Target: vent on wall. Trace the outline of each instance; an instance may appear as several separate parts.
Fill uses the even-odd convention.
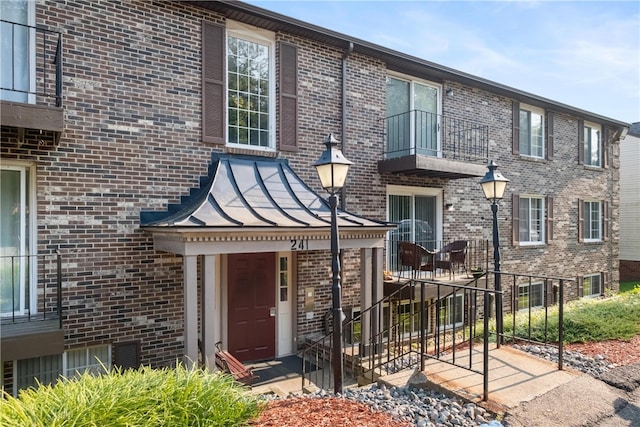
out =
[[[114,365],[124,369],[132,368],[137,369],[140,365],[140,341],[130,341],[128,342],[114,343]]]

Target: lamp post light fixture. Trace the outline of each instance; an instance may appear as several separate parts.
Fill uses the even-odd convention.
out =
[[[349,167],[354,163],[345,158],[338,146],[338,141],[329,133],[325,142],[326,148],[314,165],[316,169],[323,188],[330,193],[329,202],[331,213],[331,229],[332,287],[333,331],[332,364],[334,379],[334,394],[342,394],[343,361],[342,356],[342,321],[343,317],[341,295],[339,249],[339,239],[337,219],[338,192],[344,187]]]
[[[508,180],[501,173],[497,171],[498,166],[492,159],[487,166],[488,171],[481,180],[480,184],[487,200],[491,201],[491,208],[493,216],[493,236],[494,258],[494,272],[496,296],[496,315],[497,339],[497,344],[499,347],[502,341],[503,327],[503,312],[501,286],[499,239],[499,233],[497,216],[498,208],[498,203],[503,197]]]

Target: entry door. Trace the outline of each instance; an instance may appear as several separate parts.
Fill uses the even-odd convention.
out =
[[[275,253],[259,253],[257,254],[229,254],[228,259],[228,334],[228,350],[240,361],[251,361],[275,358],[275,318]]]

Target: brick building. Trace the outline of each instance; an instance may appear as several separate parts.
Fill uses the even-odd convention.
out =
[[[239,2],[47,1],[1,2],[2,16],[3,59],[2,100],[2,378],[9,391],[88,367],[97,369],[96,356],[108,366],[169,365],[186,355],[189,361],[198,357],[198,338],[209,356],[217,339],[246,361],[295,353],[309,334],[322,332],[331,303],[328,209],[313,164],[320,156],[327,133],[335,134],[346,157],[354,162],[341,197],[342,292],[344,306],[365,307],[383,294],[382,269],[398,271],[395,243],[399,239],[417,241],[436,249],[453,240],[478,241],[491,236],[490,210],[478,184],[491,158],[510,181],[500,209],[503,270],[580,278],[567,296],[598,295],[618,286],[619,138],[627,124]],[[248,307],[234,290],[249,288],[262,304]],[[237,307],[264,317],[243,318]],[[394,232],[388,222],[401,224]]]

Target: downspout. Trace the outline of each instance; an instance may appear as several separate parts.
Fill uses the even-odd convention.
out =
[[[341,141],[341,149],[343,153],[348,158],[347,154],[345,150],[347,114],[347,60],[354,48],[353,42],[349,42],[349,46],[345,51],[342,57],[342,94],[341,92],[342,100],[342,118]],[[346,186],[341,189],[340,202],[340,209],[345,210],[346,208]]]

